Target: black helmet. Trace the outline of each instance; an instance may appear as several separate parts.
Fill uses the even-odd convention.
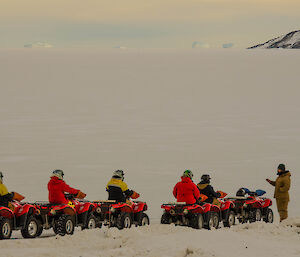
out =
[[[201,176],[201,181],[206,183],[210,183],[211,178],[210,175],[206,174],[205,174]]]
[[[246,193],[246,190],[243,188],[241,188],[237,191],[236,196],[239,197],[245,197]]]

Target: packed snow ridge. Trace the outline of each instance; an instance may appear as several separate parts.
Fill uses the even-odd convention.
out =
[[[266,49],[278,48],[291,49],[300,49],[300,30],[296,31],[294,31],[287,34],[270,40],[262,44],[259,44],[255,46],[250,47],[247,49],[253,49],[257,48]]]

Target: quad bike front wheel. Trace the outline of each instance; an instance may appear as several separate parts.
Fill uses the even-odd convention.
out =
[[[171,224],[172,222],[172,218],[170,214],[165,212],[165,214],[164,212],[161,218],[161,224]]]
[[[2,217],[0,217],[0,239],[9,239],[11,237],[12,231],[11,223],[9,219]]]
[[[72,216],[70,215],[62,214],[55,222],[55,228],[54,230],[56,234],[63,236],[67,234],[67,235],[71,235],[74,233],[75,225]]]
[[[95,229],[97,226],[97,222],[96,218],[93,214],[89,214],[89,215],[86,222],[85,226],[82,227],[82,229]]]
[[[230,227],[234,225],[235,225],[235,215],[234,211],[229,211],[229,213],[227,218],[226,221],[225,219],[223,223],[224,227]]]
[[[252,218],[250,220],[251,223],[259,221],[261,221],[262,217],[262,213],[260,209],[256,209],[253,211]]]
[[[204,221],[203,216],[202,214],[198,214],[194,216],[190,219],[190,226],[195,229],[202,229],[204,226]]]
[[[132,219],[130,213],[126,213],[124,212],[123,214],[123,212],[119,214],[117,218],[116,224],[118,228],[119,229],[130,228],[132,225]]]
[[[147,214],[146,213],[142,213],[139,215],[138,222],[138,226],[145,226],[150,225],[150,220]]]
[[[28,217],[28,218],[24,228],[21,231],[21,235],[22,233],[23,238],[34,238],[38,237],[41,233],[42,230],[42,226],[39,220],[38,220],[33,216],[32,216]]]
[[[272,209],[268,208],[266,211],[266,212],[265,216],[263,220],[267,223],[273,223],[274,219],[274,215]]]
[[[214,226],[214,214],[215,213],[211,212],[209,213],[208,214],[208,219],[204,227],[209,230],[211,230]]]

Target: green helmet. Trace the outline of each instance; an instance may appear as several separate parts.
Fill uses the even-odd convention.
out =
[[[122,178],[120,179],[124,180],[124,171],[122,170],[117,170],[113,172],[113,177]]]
[[[193,178],[193,174],[191,170],[185,170],[183,174],[183,177],[189,177],[191,180]]]
[[[65,173],[61,170],[57,169],[58,170],[54,170],[52,173],[54,177],[55,176],[62,180],[63,180],[64,174]]]

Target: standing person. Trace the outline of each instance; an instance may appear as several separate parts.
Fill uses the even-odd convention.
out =
[[[124,181],[124,174],[123,170],[117,170],[113,172],[113,175],[109,182],[107,183],[106,190],[108,193],[108,200],[114,200],[117,202],[126,202],[126,200],[130,198],[135,199],[139,198],[140,195],[134,191],[129,189],[127,185]]]
[[[220,205],[220,202],[216,199],[222,196],[221,195],[219,192],[215,192],[213,187],[210,184],[211,177],[207,174],[205,174],[201,176],[201,180],[199,184],[197,185],[201,194],[203,194],[207,196],[207,199],[204,201],[211,204]]]
[[[68,204],[70,200],[66,200],[65,193],[69,193],[77,196],[75,197],[81,199],[82,199],[87,195],[77,189],[71,188],[68,184],[67,185],[63,179],[65,173],[61,170],[54,170],[51,177],[49,183],[48,181],[49,201],[50,203],[59,204]]]
[[[199,191],[196,185],[192,180],[193,176],[193,173],[189,170],[185,170],[181,178],[181,181],[176,184],[173,190],[173,194],[174,196],[177,200],[177,202],[184,202],[187,204],[193,204],[201,200],[201,196]]]
[[[266,179],[267,182],[273,186],[275,186],[274,198],[276,199],[277,207],[280,217],[280,222],[281,222],[288,217],[288,203],[290,199],[289,195],[289,191],[291,182],[291,178],[290,180],[291,175],[290,171],[286,170],[286,168],[284,164],[279,164],[277,171],[277,175],[278,175],[277,179],[275,181],[269,180],[271,179]]]

